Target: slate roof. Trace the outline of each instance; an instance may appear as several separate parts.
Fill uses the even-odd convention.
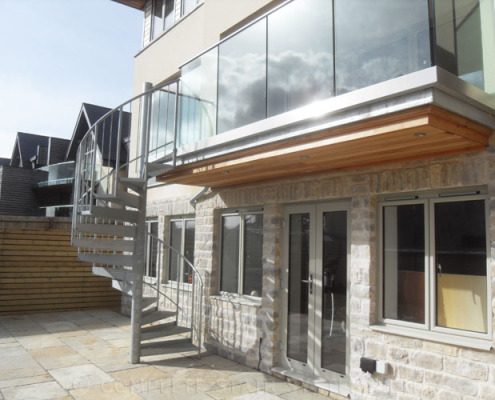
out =
[[[64,153],[69,143],[68,139],[55,138],[47,136],[22,132],[18,132],[14,146],[10,163],[11,166],[27,168],[31,168],[31,158],[36,157],[38,166],[47,165],[49,161],[52,164],[60,162],[64,160],[60,155],[60,148],[64,148],[63,153]],[[50,154],[47,153],[51,143],[56,144]]]
[[[0,158],[0,166],[8,166],[10,165],[10,161],[12,161],[8,158]]]

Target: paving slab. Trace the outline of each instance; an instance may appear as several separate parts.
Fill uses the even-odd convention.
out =
[[[239,397],[243,395],[254,394],[258,392],[258,390],[255,386],[245,383],[237,385],[232,385],[228,387],[218,390],[208,391],[207,394],[211,397],[216,400],[232,400]]]
[[[328,399],[328,397],[325,397],[319,394],[303,388],[300,388],[299,390],[284,394],[283,393],[280,397],[283,399],[288,400],[317,400]]]
[[[47,334],[46,334],[28,335],[22,337],[18,337],[17,339],[21,345],[27,349],[37,349],[49,347],[60,346],[64,344],[61,340],[54,335]]]
[[[263,392],[258,392],[251,394],[247,394],[236,397],[234,397],[234,400],[280,400],[280,397],[274,395],[269,393]]]
[[[79,365],[88,364],[88,360],[73,350],[70,346],[64,345],[65,346],[48,347],[30,350],[30,353],[37,362],[47,370]]]
[[[65,389],[74,389],[88,386],[99,385],[105,383],[112,382],[113,378],[97,367],[90,364],[83,365],[50,370],[48,371],[59,384]]]
[[[11,387],[29,385],[37,383],[41,383],[46,382],[53,381],[52,376],[47,373],[42,373],[44,374],[28,376],[23,378],[3,379],[3,375],[0,379],[0,389]]]
[[[13,387],[1,390],[5,399],[6,400],[67,400],[71,398],[66,391],[55,382],[44,382],[46,383],[41,383],[23,386]]]
[[[130,386],[137,385],[170,378],[174,375],[168,374],[152,366],[145,366],[137,368],[111,373],[110,375],[116,380],[122,383],[126,386]]]
[[[142,358],[142,364],[129,364],[129,319],[109,310],[95,310],[93,311],[77,311],[14,317],[0,317],[0,400],[20,399],[24,400],[59,400],[63,399],[88,400],[138,400],[297,400],[324,400],[323,396],[216,355],[205,354],[199,359],[196,353],[182,349],[175,353],[161,354],[157,352]]]
[[[132,392],[130,389],[119,382],[112,382],[105,384],[81,388],[70,391],[71,396],[76,400],[142,400],[143,398],[137,394]]]

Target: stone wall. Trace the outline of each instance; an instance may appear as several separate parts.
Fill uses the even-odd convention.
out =
[[[329,201],[347,199],[350,204],[350,320],[350,386],[353,399],[495,399],[495,353],[389,334],[374,330],[369,326],[377,323],[377,199],[380,194],[480,186],[488,188],[491,238],[495,238],[495,153],[490,149],[485,152],[403,163],[352,171],[342,171],[304,178],[219,190],[202,197],[196,206],[196,234],[195,263],[204,275],[210,297],[207,301],[205,320],[206,342],[215,347],[220,354],[251,366],[257,366],[260,347],[263,357],[261,368],[266,371],[281,363],[281,317],[283,313],[281,285],[283,214],[283,206],[292,203]],[[219,272],[218,218],[222,209],[264,207],[263,294],[260,304],[246,304],[239,298],[218,296]],[[368,375],[359,370],[359,359],[364,356],[388,361],[391,367],[387,375]],[[495,264],[491,260],[489,268],[495,278]],[[492,258],[495,253],[495,242],[491,240]],[[492,277],[492,296],[495,297],[495,283]],[[492,314],[495,304],[491,304]],[[170,205],[163,208],[173,209]]]

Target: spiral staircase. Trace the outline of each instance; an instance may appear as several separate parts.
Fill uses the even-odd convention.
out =
[[[179,101],[177,81],[156,87],[146,84],[143,93],[129,100],[106,114],[90,127],[80,142],[76,160],[72,233],[72,244],[78,247],[79,259],[93,264],[93,274],[113,279],[113,287],[132,297],[131,314],[131,334],[130,363],[139,363],[142,355],[159,353],[160,349],[169,352],[171,346],[179,351],[195,349],[201,355],[202,337],[201,327],[202,313],[203,283],[201,275],[192,263],[175,249],[169,247],[160,239],[149,234],[146,227],[146,202],[148,185],[156,176],[176,166],[177,114]],[[163,258],[172,251],[192,270],[192,284],[180,285],[180,276],[167,278],[176,282],[176,295],[162,292],[160,272]],[[151,247],[158,248],[158,274],[153,280],[143,279],[146,260],[150,258],[146,251]],[[163,136],[164,140],[158,140],[149,133],[156,132],[156,122],[166,123],[168,129]],[[164,96],[176,103],[168,101],[166,111],[159,104],[159,99]],[[163,311],[159,309],[160,299],[173,308]],[[178,333],[184,334],[178,340],[167,340],[167,336],[176,337]],[[180,290],[187,291],[187,296],[179,295]],[[143,297],[143,289],[148,295]],[[188,317],[182,318],[187,311]],[[149,245],[153,240],[154,246]]]

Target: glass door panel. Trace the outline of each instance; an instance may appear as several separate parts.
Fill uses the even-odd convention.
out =
[[[324,212],[319,215],[322,225],[321,229],[322,279],[321,310],[322,308],[320,366],[322,370],[329,370],[341,374],[345,374],[346,370],[347,318],[347,211],[335,211],[333,212]]]
[[[287,357],[304,363],[308,363],[308,346],[309,310],[308,285],[310,262],[310,213],[300,213],[298,214],[291,214],[289,218],[289,276],[288,315],[287,338]]]

